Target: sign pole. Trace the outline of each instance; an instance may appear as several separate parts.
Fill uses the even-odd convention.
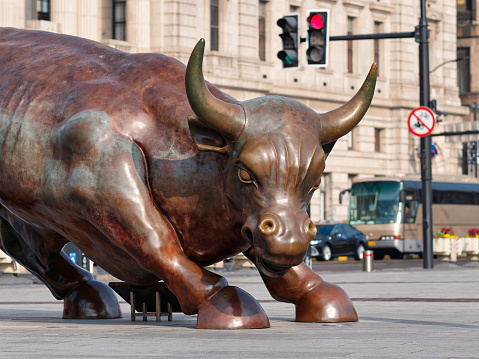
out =
[[[432,246],[433,242],[432,221],[432,190],[431,151],[431,135],[420,138],[421,158],[422,203],[423,205],[423,268],[428,269],[433,269],[433,250]],[[420,106],[429,106],[430,98],[429,60],[429,52],[428,39],[429,35],[428,28],[428,24],[426,14],[426,0],[421,0],[421,16],[418,28],[418,35],[415,41],[419,42],[419,65],[420,87]]]

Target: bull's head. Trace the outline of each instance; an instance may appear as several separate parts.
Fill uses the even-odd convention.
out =
[[[278,96],[268,96],[241,102],[229,102],[221,100],[211,94],[204,81],[202,67],[205,40],[200,40],[190,57],[186,74],[186,88],[189,102],[195,114],[188,117],[191,132],[199,151],[215,151],[229,156],[225,186],[228,198],[243,210],[242,237],[255,249],[257,266],[264,275],[279,276],[285,274],[288,269],[301,263],[307,250],[309,243],[316,234],[316,227],[307,215],[306,208],[315,189],[319,187],[321,175],[325,167],[325,160],[336,140],[351,131],[359,122],[367,111],[373,96],[376,79],[377,67],[374,63],[370,72],[359,92],[344,106],[324,114],[318,114],[306,106],[294,100]]]

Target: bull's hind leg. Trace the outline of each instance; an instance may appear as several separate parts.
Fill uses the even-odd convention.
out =
[[[16,231],[6,220],[1,219],[1,243],[4,251],[30,271],[34,275],[47,285],[55,298],[64,300],[63,318],[74,319],[101,319],[122,317],[118,301],[112,290],[106,285],[93,279],[90,273],[77,266],[61,251],[50,259],[47,265],[43,263],[21,236],[30,236],[29,241],[43,239],[31,237],[38,236],[37,232],[28,229],[25,225],[21,226],[20,231]]]
[[[271,295],[278,301],[287,302],[295,304],[296,314],[296,321],[303,322],[350,322],[357,321],[358,317],[355,309],[348,295],[339,287],[335,285],[324,281],[306,265],[303,263],[290,269],[284,276],[277,278],[268,277],[262,274],[261,275],[266,286]],[[251,249],[244,254],[251,260],[255,261],[254,251]]]

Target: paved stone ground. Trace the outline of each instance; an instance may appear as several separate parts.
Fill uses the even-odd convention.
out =
[[[231,284],[241,287],[258,299],[271,320],[271,328],[259,330],[195,330],[196,317],[175,313],[172,322],[130,322],[128,304],[122,301],[123,318],[112,320],[61,320],[62,303],[54,299],[43,285],[33,284],[30,277],[0,276],[0,358],[25,358],[122,357],[216,358],[412,358],[479,358],[479,268],[475,264],[463,268],[442,263],[433,270],[385,270],[368,273],[362,272],[318,273],[326,280],[342,286],[351,297],[361,319],[356,323],[331,324],[295,323],[293,305],[275,302],[268,294],[256,270],[246,269],[231,272],[221,271]]]

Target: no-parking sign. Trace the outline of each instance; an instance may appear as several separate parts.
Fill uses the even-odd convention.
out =
[[[411,112],[408,118],[408,125],[410,132],[419,137],[424,137],[430,134],[433,130],[436,122],[435,117],[431,109],[427,107],[418,107]]]

